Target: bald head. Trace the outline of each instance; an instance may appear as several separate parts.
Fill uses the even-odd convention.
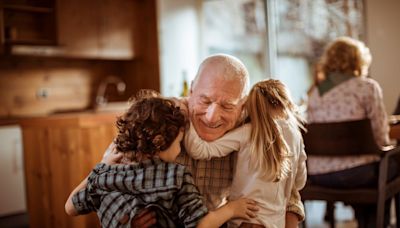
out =
[[[204,60],[200,66],[197,74],[192,84],[188,101],[190,117],[193,125],[199,136],[203,139],[209,141],[215,140],[223,135],[228,131],[235,127],[241,115],[243,104],[248,91],[249,81],[249,75],[247,70],[243,63],[238,59],[232,56],[221,54],[208,57]]]
[[[233,56],[225,54],[216,54],[210,56],[203,60],[199,67],[197,74],[192,83],[192,89],[195,89],[197,83],[200,77],[204,77],[204,71],[208,71],[215,77],[221,77],[217,80],[221,79],[227,81],[234,81],[240,84],[240,93],[242,98],[248,94],[249,88],[249,75],[248,71],[243,63],[237,58]]]

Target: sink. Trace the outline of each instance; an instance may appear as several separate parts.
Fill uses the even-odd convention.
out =
[[[122,101],[124,102],[111,102],[99,105],[94,108],[94,111],[97,112],[124,112],[128,110],[130,106],[128,102],[126,101]]]

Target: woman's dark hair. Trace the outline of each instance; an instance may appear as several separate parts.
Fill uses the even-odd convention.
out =
[[[173,101],[162,97],[158,92],[151,90],[142,90],[137,93],[137,95],[131,98],[132,105],[126,113],[117,120],[118,135],[115,141],[117,151],[125,153],[131,153],[133,160],[137,160],[138,156],[153,156],[158,152],[165,150],[169,147],[176,138],[181,130],[186,126],[186,119],[179,107],[175,105]]]

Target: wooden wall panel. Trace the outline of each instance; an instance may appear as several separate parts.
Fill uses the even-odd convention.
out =
[[[59,2],[69,7],[59,7],[60,20],[59,37],[60,45],[73,53],[77,52],[74,59],[69,55],[53,58],[49,57],[19,56],[6,55],[0,56],[0,118],[50,114],[59,110],[85,109],[93,106],[97,88],[103,78],[109,75],[114,75],[122,78],[127,83],[127,89],[125,94],[121,96],[111,93],[111,100],[126,100],[140,89],[149,88],[160,91],[157,17],[156,0],[134,0],[103,1],[100,5],[94,1],[64,0]],[[97,12],[105,15],[96,17],[90,17],[93,23],[101,25],[97,31],[91,30],[90,23],[76,15],[81,8],[89,9],[90,13]],[[117,57],[128,49],[133,49],[134,56],[133,60],[116,61]],[[105,57],[101,60],[85,60],[94,55],[91,50],[95,47],[102,50]],[[48,91],[48,97],[43,99],[36,95],[42,90]],[[132,8],[112,17],[121,7]],[[120,41],[125,36],[131,36],[129,41]],[[78,53],[83,50],[89,50],[87,55]],[[129,29],[128,24],[129,19],[133,21],[130,25],[134,28]],[[95,40],[91,39],[91,35],[98,36]],[[123,29],[119,33],[116,28]],[[99,30],[103,31],[101,36]]]
[[[122,74],[117,63],[113,62],[109,62],[74,60],[65,60],[61,59],[57,60],[43,59],[38,60],[29,58],[25,58],[23,63],[18,63],[18,59],[14,59],[15,62],[11,62],[0,64],[0,117],[27,116],[49,114],[56,111],[63,110],[69,110],[84,109],[93,106],[97,88],[101,80],[108,75],[120,75]],[[49,93],[47,97],[41,97],[37,95],[42,91]]]

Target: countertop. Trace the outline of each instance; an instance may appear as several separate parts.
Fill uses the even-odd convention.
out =
[[[95,125],[101,123],[115,123],[118,116],[120,116],[124,113],[119,111],[111,112],[100,112],[88,111],[79,112],[63,113],[45,115],[37,116],[13,117],[5,118],[0,118],[0,126],[14,125],[29,126],[41,126],[45,125],[62,126],[69,125],[84,126],[88,126]]]

